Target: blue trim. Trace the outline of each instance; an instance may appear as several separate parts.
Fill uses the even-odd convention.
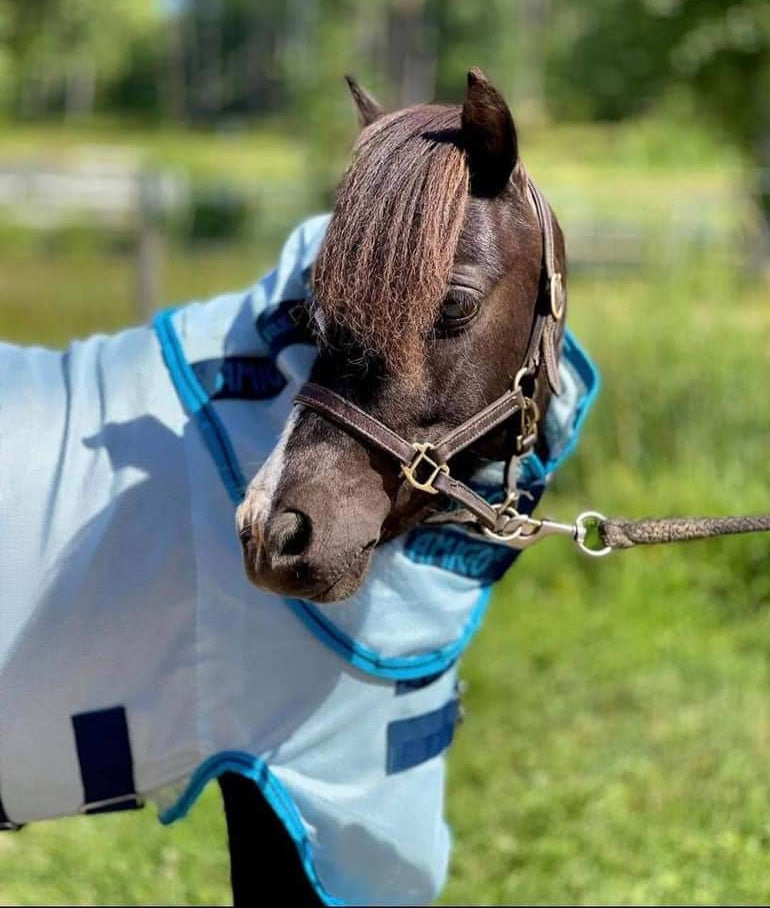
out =
[[[428,564],[464,577],[480,581],[486,585],[500,580],[524,551],[490,540],[480,535],[474,536],[460,529],[445,526],[423,525],[410,530],[404,541],[404,553],[409,560],[419,564]],[[544,478],[530,476],[520,487],[522,491],[529,493],[521,499],[520,511],[530,515],[539,503],[545,488]],[[502,499],[502,483],[493,493],[485,497],[492,502]],[[543,467],[539,461],[526,471],[530,474]]]
[[[459,716],[459,699],[454,695],[444,706],[427,713],[390,722],[387,727],[386,773],[390,775],[408,770],[437,756],[450,746]]]
[[[232,502],[237,505],[242,501],[247,485],[225,427],[211,404],[209,397],[193,369],[188,363],[172,321],[174,310],[166,310],[157,314],[152,323],[159,341],[163,357],[183,406],[195,420],[201,432],[204,442],[212,457]]]
[[[481,536],[473,536],[466,532],[445,526],[429,525],[415,527],[408,534],[404,542],[404,554],[413,563],[430,565],[463,577],[481,582],[485,585],[496,582],[501,579],[521,554],[521,550],[499,544]]]
[[[351,638],[322,613],[318,607],[310,602],[288,598],[284,600],[297,616],[315,636],[352,665],[373,676],[394,680],[408,680],[445,671],[461,655],[479,628],[488,607],[491,595],[491,586],[481,587],[481,593],[461,634],[451,643],[430,652],[402,657],[390,657],[382,655]]]
[[[173,823],[186,815],[208,783],[228,771],[236,772],[254,781],[283,825],[295,844],[304,870],[309,881],[324,904],[332,906],[344,906],[345,902],[329,894],[322,885],[313,861],[313,848],[307,834],[300,814],[290,794],[264,761],[257,757],[241,751],[224,751],[210,757],[196,769],[184,791],[174,804],[159,815],[160,822],[165,825]]]

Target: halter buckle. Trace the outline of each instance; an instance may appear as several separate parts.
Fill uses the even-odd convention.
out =
[[[537,404],[533,399],[525,397],[523,406],[520,412],[520,418],[521,430],[515,441],[516,445],[516,455],[521,456],[527,453],[533,449],[538,439],[538,424],[540,416],[539,408]]]
[[[449,475],[449,468],[447,464],[438,462],[429,457],[427,452],[434,447],[429,443],[421,443],[413,442],[412,446],[416,453],[411,462],[407,465],[402,464],[401,471],[406,480],[416,489],[431,494],[439,494],[439,489],[435,488],[434,483],[439,474]],[[421,481],[417,476],[415,470],[423,464],[430,472],[426,479]]]
[[[560,320],[564,312],[565,304],[562,276],[560,272],[554,272],[549,281],[549,290],[551,314],[556,321]]]

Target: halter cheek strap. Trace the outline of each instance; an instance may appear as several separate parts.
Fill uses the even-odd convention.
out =
[[[538,435],[540,413],[536,402],[523,391],[522,382],[529,376],[535,388],[542,368],[553,393],[559,393],[558,357],[557,346],[566,305],[562,276],[556,269],[553,223],[547,202],[532,181],[528,180],[529,194],[540,225],[543,242],[541,276],[533,323],[525,359],[514,380],[512,388],[437,441],[408,441],[382,422],[330,389],[314,383],[305,384],[295,398],[295,403],[310,408],[365,443],[389,455],[400,464],[400,471],[405,480],[417,490],[432,495],[441,493],[459,505],[460,509],[448,513],[445,518],[458,522],[475,524],[494,536],[503,533],[515,509],[518,494],[515,485],[515,471],[510,463],[506,473],[506,497],[503,505],[491,505],[464,483],[451,476],[449,462],[451,458],[518,413],[520,428],[510,460],[515,462],[534,448]]]
[[[560,328],[566,308],[566,297],[562,274],[556,269],[556,262],[553,223],[548,203],[532,181],[528,179],[529,193],[541,227],[543,242],[544,287],[540,291],[538,302],[539,310],[534,323],[524,364],[531,364],[535,370],[542,364],[552,392],[558,395],[560,390],[558,343],[560,339]],[[545,300],[547,307],[546,311],[539,305]]]

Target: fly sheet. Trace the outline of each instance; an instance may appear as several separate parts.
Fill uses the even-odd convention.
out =
[[[376,550],[365,585],[349,601],[331,606],[281,598],[253,587],[245,577],[233,515],[247,482],[273,449],[316,354],[297,316],[328,218],[305,221],[287,240],[276,268],[249,290],[160,314],[153,325],[75,342],[64,352],[0,345],[0,824],[9,828],[43,818],[129,808],[154,799],[163,823],[182,818],[208,781],[231,769],[257,782],[297,846],[306,873],[324,902],[426,904],[438,894],[447,870],[450,839],[443,812],[445,758],[458,718],[457,663],[487,611],[491,587],[519,556],[509,548],[449,526],[421,526]],[[574,339],[567,333],[561,367],[562,394],[551,403],[546,422],[549,457],[527,457],[522,482],[536,502],[553,472],[571,452],[597,386],[597,373]],[[490,464],[473,479],[476,490],[492,496],[501,484],[502,464]]]

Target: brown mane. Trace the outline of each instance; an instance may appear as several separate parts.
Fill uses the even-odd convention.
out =
[[[383,116],[363,131],[354,149],[354,158],[339,187],[335,208],[314,272],[314,296],[325,318],[347,330],[368,351],[383,357],[392,366],[407,370],[417,364],[424,336],[436,319],[447,285],[464,219],[469,182],[467,157],[460,144],[461,108],[456,106],[423,105]]]

